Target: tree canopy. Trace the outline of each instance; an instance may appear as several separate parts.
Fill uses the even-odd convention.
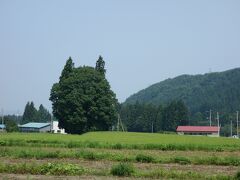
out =
[[[182,100],[187,106],[191,114],[192,115],[199,112],[203,113],[211,109],[221,112],[234,112],[240,109],[240,68],[236,68],[228,71],[216,73],[209,73],[202,75],[182,75],[172,79],[168,79],[161,82],[155,84],[147,88],[142,90],[135,94],[129,97],[125,102],[125,104],[131,104],[137,101],[141,103],[151,103],[156,105],[163,104],[167,104],[174,100]]]
[[[133,104],[122,104],[121,107],[119,111],[120,112],[121,118],[128,131],[139,132],[148,132],[171,131],[175,131],[177,126],[182,125],[188,125],[188,117],[189,115],[188,110],[185,104],[181,101],[173,101],[167,105],[165,106],[159,105],[159,106],[152,104],[141,103],[137,102]]]
[[[35,107],[33,102],[27,102],[27,104],[26,104],[22,119],[22,124],[28,123],[29,122],[33,122],[37,121],[37,109]]]
[[[6,131],[9,132],[15,132],[19,131],[19,129],[15,120],[9,116],[5,116],[4,118],[6,127]]]
[[[100,130],[109,130],[112,126],[117,118],[116,105],[117,101],[114,94],[111,90],[108,82],[105,77],[105,71],[104,67],[105,63],[100,55],[95,68],[86,66],[80,67],[75,68],[72,62],[71,58],[68,59],[60,77],[59,82],[54,84],[51,90],[50,99],[52,101],[53,113],[55,117],[59,120],[59,127],[64,128],[67,133],[78,134],[84,133],[89,131]]]
[[[97,60],[95,69],[100,72],[100,73],[105,74],[106,70],[105,69],[105,63],[102,57],[100,55],[98,60]]]
[[[50,122],[51,120],[51,114],[49,112],[42,104],[40,105],[38,111],[35,107],[34,102],[27,102],[27,104],[26,104],[22,118],[21,124],[24,124],[30,122]]]

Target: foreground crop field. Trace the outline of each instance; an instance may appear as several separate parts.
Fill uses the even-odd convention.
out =
[[[27,133],[4,133],[0,134],[0,177],[7,179],[24,179],[28,178],[35,179],[78,179],[79,176],[84,179],[115,179],[119,177],[130,179],[142,178],[157,179],[240,179],[240,140],[228,138],[215,138],[195,136],[186,136],[140,133],[97,132],[92,132],[81,135],[70,135]]]

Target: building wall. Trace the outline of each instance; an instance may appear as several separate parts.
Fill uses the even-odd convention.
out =
[[[28,128],[24,127],[20,127],[20,131],[23,132],[38,132],[38,129],[32,128],[26,127]]]
[[[45,128],[41,128],[40,127],[39,132],[50,132],[51,130],[50,124],[49,126],[43,127]]]
[[[178,132],[179,135],[204,135],[202,136],[206,135],[205,136],[215,137],[219,137],[218,133],[216,132],[208,133],[210,132]]]
[[[27,127],[29,128],[24,127],[20,127],[20,131],[25,132],[50,132],[50,128],[51,130],[50,126],[51,125],[41,128],[31,128]]]

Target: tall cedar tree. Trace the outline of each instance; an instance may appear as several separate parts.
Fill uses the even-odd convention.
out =
[[[67,133],[79,134],[94,130],[109,130],[117,116],[116,115],[116,105],[117,101],[114,93],[110,90],[110,86],[104,75],[105,71],[104,66],[105,63],[101,57],[96,64],[96,68],[89,67],[83,66],[85,67],[74,68],[73,64],[71,59],[68,60],[62,72],[59,82],[54,84],[51,90],[50,99],[52,101],[53,113],[55,117],[59,120],[59,127],[64,128]]]
[[[25,107],[24,113],[22,119],[22,124],[24,124],[30,122],[36,122],[37,120],[37,111],[35,107],[34,108],[34,103],[32,102],[28,102]]]
[[[105,74],[106,70],[105,69],[105,63],[102,57],[100,55],[98,60],[97,60],[95,69],[100,72],[100,73]]]
[[[51,120],[51,115],[47,109],[41,104],[39,107],[38,113],[37,116],[38,122],[50,122]]]

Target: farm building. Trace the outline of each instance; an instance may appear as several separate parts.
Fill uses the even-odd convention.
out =
[[[65,131],[65,129],[59,129],[58,125],[58,121],[52,121],[52,127],[51,132],[54,133],[66,134]]]
[[[177,131],[178,135],[179,134],[185,135],[183,134],[192,135],[202,135],[213,136],[217,136],[215,137],[219,136],[220,128],[221,127],[215,126],[178,126],[176,131]]]
[[[50,132],[51,128],[51,124],[49,123],[40,123],[30,122],[32,123],[28,123],[23,125],[19,125],[19,130],[22,132]]]
[[[0,124],[0,132],[6,131],[5,130],[6,128],[4,124]]]

